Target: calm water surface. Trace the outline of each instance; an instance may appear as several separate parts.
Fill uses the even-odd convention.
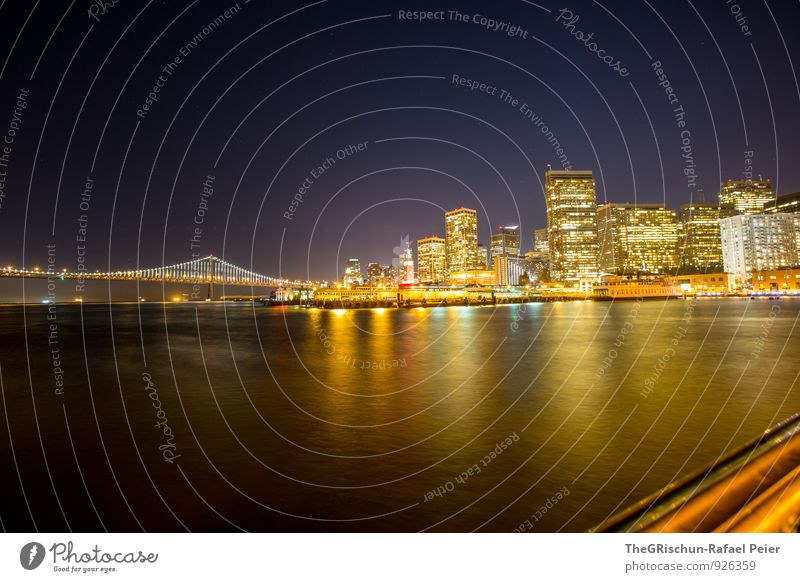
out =
[[[338,311],[271,308],[241,304],[58,305],[48,321],[48,306],[0,307],[3,428],[0,433],[3,486],[0,517],[7,530],[174,531],[192,530],[311,531],[512,531],[528,519],[535,531],[579,531],[592,527],[620,509],[685,474],[693,472],[798,410],[800,403],[796,382],[800,366],[800,301],[726,300],[532,304],[517,306]]]

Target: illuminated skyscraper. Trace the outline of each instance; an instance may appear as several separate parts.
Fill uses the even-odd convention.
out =
[[[419,279],[421,283],[428,283],[445,282],[447,279],[447,269],[446,242],[444,238],[436,237],[427,237],[417,241],[417,255]]]
[[[367,271],[367,279],[370,286],[377,286],[383,283],[383,268],[380,264],[372,262],[368,264]]]
[[[549,281],[549,253],[545,253],[540,251],[533,250],[525,252],[524,259],[525,270],[532,282],[537,283],[543,281]]]
[[[520,241],[519,226],[500,226],[496,234],[491,235],[491,262],[493,266],[497,256],[512,257],[519,257],[520,253]]]
[[[720,219],[723,264],[725,272],[733,274],[737,282],[749,281],[753,272],[798,266],[797,237],[798,222],[795,214],[783,213],[769,214],[739,215]]]
[[[532,239],[533,245],[533,250],[535,251],[547,253],[549,252],[548,241],[548,234],[546,226],[545,228],[542,228],[534,230]]]
[[[775,193],[770,180],[728,180],[721,184],[719,196],[720,218],[743,214],[759,214],[764,213],[766,203],[775,200]]]
[[[719,210],[716,205],[704,203],[694,203],[681,205],[678,232],[678,259],[682,269],[688,272],[704,272],[722,270],[722,256],[719,217]]]
[[[598,243],[597,230],[597,210],[595,182],[591,171],[567,170],[547,170],[546,175],[545,190],[548,225],[548,240],[551,268],[551,277],[557,281],[577,281],[594,279],[597,275]]]
[[[481,263],[478,251],[477,218],[477,213],[475,209],[460,208],[445,213],[445,222],[447,265],[448,272],[475,270]]]
[[[676,246],[677,240],[677,221],[675,211],[666,209],[662,204],[629,204],[607,203],[597,207],[597,215],[599,250],[598,266],[601,273],[630,274],[642,271],[653,273],[667,273],[675,270],[677,266]]]
[[[402,274],[401,285],[412,285],[416,283],[413,255],[410,246],[408,244],[403,252],[402,261]]]
[[[549,274],[550,264],[550,259],[547,234],[547,227],[533,230],[532,236],[533,250],[525,252],[525,257],[527,264],[527,274],[537,283],[545,273]]]
[[[487,269],[490,263],[489,254],[489,250],[484,245],[479,243],[478,246],[478,258],[477,269]]]
[[[766,213],[800,213],[800,192],[793,193],[780,196],[775,200],[766,203],[764,211]]]
[[[383,268],[383,278],[382,282],[384,286],[389,287],[393,287],[397,285],[400,279],[399,274],[399,268],[392,265],[384,265]]]
[[[348,261],[343,280],[344,286],[363,285],[363,277],[361,273],[360,262],[358,258],[350,258]]]

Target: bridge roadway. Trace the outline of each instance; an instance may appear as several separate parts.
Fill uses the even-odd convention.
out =
[[[118,270],[109,272],[69,271],[65,270],[57,271],[52,268],[52,263],[48,270],[32,269],[17,269],[11,266],[0,268],[0,278],[26,278],[47,279],[51,278],[76,280],[131,281],[172,283],[179,284],[197,284],[256,287],[289,287],[295,289],[308,289],[312,287],[312,283],[259,274],[210,255],[209,256],[173,265],[131,270]]]
[[[51,278],[66,280],[132,281],[173,283],[178,284],[209,284],[233,286],[271,287],[269,288],[286,287],[297,289],[311,289],[314,283],[308,282],[292,281],[284,280],[280,282],[264,281],[253,281],[245,279],[202,278],[179,276],[174,277],[168,276],[138,276],[134,274],[122,273],[76,273],[72,272],[16,271],[10,273],[4,270],[0,270],[0,278],[15,278],[46,279]]]

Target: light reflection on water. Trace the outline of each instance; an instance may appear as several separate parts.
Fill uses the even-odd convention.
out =
[[[691,472],[798,410],[800,398],[793,386],[800,367],[796,326],[800,301],[776,301],[573,302],[473,308],[460,306],[422,309],[304,310],[216,304],[143,306],[142,331],[148,367],[178,439],[183,473],[217,511],[244,529],[349,530],[513,530],[562,487],[571,491],[536,522],[534,531],[583,530],[683,474]],[[163,506],[148,504],[153,494],[124,425],[128,423],[144,462],[165,499],[197,528],[222,529],[229,527],[197,498],[173,467],[160,462],[148,402],[141,396],[142,342],[136,305],[113,307],[113,345],[107,306],[83,306],[88,362],[94,385],[87,391],[78,307],[58,312],[68,373],[65,404],[68,417],[82,418],[95,398],[108,453],[122,486],[156,528],[175,529],[175,522]],[[64,437],[62,403],[51,396],[48,361],[32,360],[37,412],[46,420],[44,441],[60,487],[74,488],[74,459],[59,450]],[[22,348],[18,344],[1,359],[8,407],[19,411],[14,447],[38,447],[35,436],[22,430],[32,411]],[[99,445],[95,424],[76,422],[73,433],[80,459],[89,464]],[[31,354],[47,345],[45,318],[28,313]],[[19,334],[17,312],[0,311],[0,334]],[[88,477],[88,487],[107,488],[112,477],[107,467]],[[87,495],[78,488],[66,510],[79,511]],[[131,516],[111,511],[113,524],[127,528]],[[489,453],[511,434],[519,438],[493,457]],[[452,480],[477,463],[482,470],[459,483]],[[450,482],[453,489],[426,501],[426,493]],[[75,527],[91,529],[97,524],[84,515]],[[121,389],[116,385],[115,356],[119,366]]]

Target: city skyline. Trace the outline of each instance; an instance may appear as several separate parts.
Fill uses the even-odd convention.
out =
[[[708,197],[704,196],[705,202],[684,203],[673,209],[657,203],[635,203],[616,200],[598,204],[598,215],[604,209],[629,207],[643,210],[659,208],[671,215],[674,220],[675,233],[665,234],[668,245],[683,240],[681,247],[685,251],[666,263],[668,269],[674,269],[678,266],[691,266],[699,270],[721,268],[721,255],[718,250],[708,250],[708,236],[713,237],[714,223],[719,230],[718,220],[721,214],[722,204],[708,201]],[[742,190],[747,200],[740,203],[743,208],[727,212],[732,216],[741,212],[754,213],[757,207],[763,212],[800,212],[800,192],[790,192],[783,194],[778,194],[771,190],[769,196],[763,196],[753,200],[750,190]],[[519,245],[519,254],[514,256],[523,256],[526,251],[534,250],[533,236],[536,231],[546,231],[546,227],[532,227],[527,238],[518,233]],[[719,201],[722,195],[731,184],[742,184],[748,181],[772,185],[771,179],[757,180],[736,180],[728,179],[720,184],[719,191],[712,196]],[[493,230],[487,235],[483,229],[477,228],[477,241],[486,240],[490,242],[489,252],[492,252],[491,242],[494,238],[503,236],[504,225],[500,224],[497,231]],[[712,219],[711,234],[706,224],[709,218],[701,214],[704,208],[714,209],[718,218]],[[392,255],[384,252],[378,260],[382,265],[391,263]],[[437,234],[429,234],[417,240],[444,238]],[[476,212],[476,224],[481,224],[479,209],[468,209]],[[519,226],[515,225],[510,227],[519,233]],[[399,230],[413,230],[406,226],[401,226]],[[379,255],[370,255],[370,260],[376,259]],[[463,206],[458,206],[451,211],[463,209]],[[521,241],[531,241],[526,244]]]
[[[633,272],[631,265],[640,264],[651,268],[638,269],[658,273],[676,273],[685,268],[698,272],[710,272],[723,270],[721,245],[710,244],[716,240],[720,241],[720,219],[745,214],[800,213],[800,191],[779,195],[773,190],[771,178],[763,179],[725,180],[720,185],[716,204],[707,201],[681,205],[676,211],[661,204],[610,201],[597,205],[597,273]],[[511,240],[515,252],[508,255],[517,258],[536,250],[535,238],[538,232],[547,237],[547,227],[531,229],[530,238],[522,237],[518,225],[507,226],[501,225],[487,235],[479,228],[479,211],[461,206],[446,212],[442,232],[446,232],[448,227],[448,215],[469,213],[473,240],[489,239],[490,247],[479,242],[474,252],[474,268],[478,268],[480,252],[484,248],[489,261],[484,268],[492,270],[495,254],[501,241]],[[637,253],[633,263],[628,260],[620,270],[609,257],[630,252],[621,250],[635,235],[627,235],[624,241],[617,240],[616,230],[604,226],[603,218],[610,224],[618,222],[618,218],[609,221],[612,210],[626,216],[625,210],[635,210],[640,217],[656,211],[660,216],[653,224],[659,223],[662,229],[652,241],[653,251],[644,250],[644,238],[632,243]],[[339,281],[346,285],[361,284],[375,279],[360,268],[360,257],[348,259],[337,277],[326,278],[322,277],[305,279],[310,282]],[[395,246],[393,257],[387,261],[383,259],[375,261],[377,254],[371,254],[365,264],[379,266],[384,270],[390,270],[394,261],[400,259]],[[430,235],[416,240],[415,266],[419,264],[419,241],[444,241],[445,262],[447,258],[446,236]],[[581,179],[592,175],[591,171],[581,170],[557,171],[556,176],[573,175]],[[46,270],[49,260],[45,259],[25,268]],[[659,254],[670,248],[674,250],[674,256],[658,258]],[[393,280],[391,273],[382,273],[382,281]],[[81,265],[81,270],[88,274],[98,271]],[[52,263],[49,268],[57,271],[68,270]],[[548,238],[542,238],[542,244],[549,249]],[[530,250],[523,244],[523,240],[530,240]],[[348,274],[351,269],[357,278],[350,279]],[[667,243],[666,247],[656,244],[656,240]],[[627,227],[632,234],[634,229]],[[51,248],[48,254],[54,254]],[[3,267],[7,271],[11,266]]]
[[[532,262],[524,260],[532,253],[548,263],[548,276],[564,283],[576,278],[565,269],[553,272],[553,261],[573,261],[569,268],[589,274],[576,279],[591,280],[605,275],[640,273],[675,275],[682,273],[728,273],[740,285],[748,281],[754,271],[800,266],[800,192],[777,196],[771,188],[771,180],[727,180],[721,183],[716,203],[702,202],[681,205],[676,211],[659,204],[597,203],[592,172],[584,170],[546,172],[551,194],[547,227],[531,231],[532,251],[524,251],[518,225],[500,225],[489,235],[488,264],[482,264],[478,258],[483,244],[473,248],[479,237],[477,210],[460,207],[444,212],[445,237],[429,236],[417,240],[416,270],[411,262],[405,267],[418,275],[414,283],[447,283],[447,275],[459,270],[461,284],[465,282],[463,272],[482,269],[494,270],[496,285],[519,285],[520,275],[532,275]],[[556,242],[555,253],[551,252],[548,229],[560,236],[559,230],[575,228],[574,223],[590,229],[597,243],[597,253],[581,254],[587,247],[583,242],[574,247]],[[750,236],[757,248],[742,246],[741,234],[736,234],[737,244],[732,246],[729,240],[732,232],[739,233],[752,216],[756,230]],[[762,259],[758,246],[772,253]],[[593,204],[596,208],[596,218],[590,211]],[[345,277],[345,286],[354,284]],[[413,281],[406,275],[406,284]]]

